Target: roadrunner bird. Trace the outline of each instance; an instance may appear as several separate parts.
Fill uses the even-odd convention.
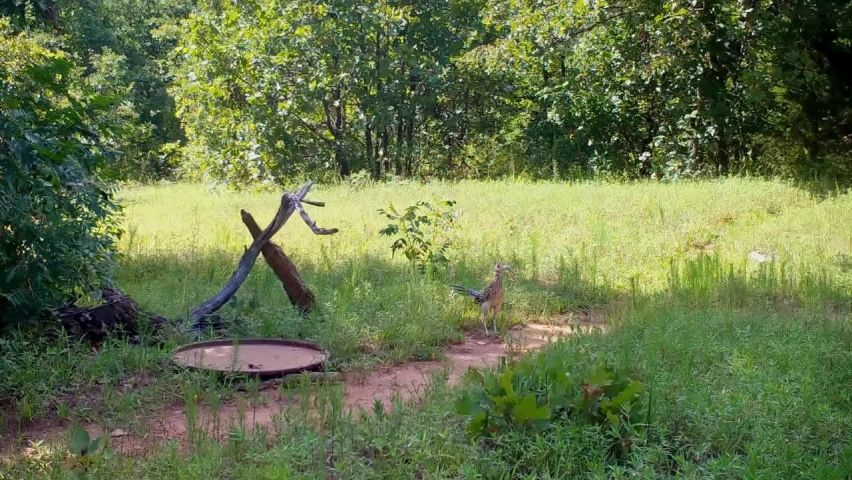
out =
[[[498,263],[495,265],[493,281],[482,291],[478,291],[464,286],[456,285],[451,286],[453,291],[472,297],[476,303],[481,308],[483,325],[484,326],[486,335],[488,335],[486,316],[488,312],[492,313],[494,331],[497,332],[496,316],[501,312],[504,293],[502,276],[504,271],[511,271],[511,267],[502,263]]]

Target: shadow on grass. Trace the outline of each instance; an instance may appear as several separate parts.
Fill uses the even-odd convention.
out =
[[[218,312],[230,326],[229,333],[242,336],[286,337],[314,341],[329,349],[337,366],[351,367],[358,363],[393,362],[434,358],[448,341],[459,340],[465,327],[478,328],[478,313],[471,299],[452,293],[449,285],[457,283],[480,289],[489,283],[493,266],[459,261],[449,269],[420,274],[404,262],[371,256],[329,262],[293,258],[303,278],[316,295],[316,311],[308,318],[300,317],[290,305],[277,278],[261,258],[233,301]],[[219,290],[231,273],[236,260],[232,252],[206,252],[186,258],[170,255],[134,255],[124,259],[118,279],[119,286],[147,309],[172,318],[182,316]],[[586,287],[580,274],[566,267],[552,284],[524,279],[522,275],[506,281],[506,309],[512,323],[522,323],[523,319],[533,316],[554,314],[614,295],[599,288]]]
[[[261,259],[233,302],[220,311],[229,326],[228,335],[294,338],[316,342],[333,352],[330,368],[351,369],[368,368],[378,362],[387,363],[434,358],[448,342],[460,339],[465,328],[481,328],[473,301],[451,293],[449,285],[456,282],[479,289],[487,283],[493,265],[460,261],[448,272],[420,275],[403,262],[370,256],[326,262],[293,258],[306,281],[317,295],[317,311],[309,318],[300,317],[289,303],[278,280]],[[564,319],[566,313],[604,309],[612,322],[632,321],[631,311],[652,311],[663,317],[668,309],[737,310],[759,314],[807,311],[809,320],[848,324],[852,301],[846,284],[816,269],[769,263],[732,265],[711,254],[672,263],[666,290],[646,292],[638,280],[625,292],[597,282],[596,265],[580,258],[561,261],[547,275],[535,276],[530,264],[514,258],[518,277],[506,281],[508,321],[519,323],[544,317]],[[186,339],[175,338],[162,347],[135,347],[113,340],[96,355],[76,342],[34,342],[21,338],[0,342],[0,364],[5,372],[0,381],[0,400],[8,422],[39,417],[52,410],[61,416],[92,414],[92,405],[73,406],[73,398],[95,389],[108,399],[102,404],[129,411],[164,393],[155,382],[145,391],[149,378],[166,374],[169,349]],[[233,252],[209,252],[189,257],[166,255],[135,255],[124,259],[119,273],[118,284],[148,310],[174,318],[183,315],[217,291],[230,275],[236,262]]]
[[[446,342],[461,338],[459,332],[467,327],[478,328],[478,312],[470,299],[451,293],[450,284],[462,284],[479,290],[489,282],[493,265],[458,260],[449,270],[419,274],[406,263],[370,255],[331,262],[294,258],[297,267],[317,298],[317,309],[310,318],[300,317],[288,302],[278,280],[261,258],[233,301],[219,311],[231,327],[228,333],[239,336],[285,337],[315,341],[330,350],[338,366],[350,367],[357,363],[390,362],[431,358]],[[714,253],[671,262],[667,287],[661,291],[646,291],[637,277],[628,288],[619,290],[602,282],[594,261],[582,258],[560,259],[552,270],[541,274],[538,267],[523,259],[511,260],[517,274],[506,279],[506,312],[510,323],[616,305],[620,306],[679,301],[698,307],[719,306],[734,308],[787,309],[811,308],[831,312],[848,311],[852,302],[847,285],[819,269],[775,263],[727,263]],[[121,287],[150,311],[173,317],[182,316],[219,290],[231,273],[236,261],[232,252],[207,252],[186,258],[170,255],[137,255],[124,259],[118,280]]]
[[[820,472],[835,472],[852,424],[848,391],[850,379],[848,343],[852,341],[850,289],[820,270],[772,263],[731,265],[713,254],[671,263],[667,289],[644,292],[638,279],[625,292],[594,282],[596,265],[580,260],[563,261],[543,279],[530,274],[530,265],[516,259],[517,278],[507,282],[509,308],[516,317],[556,314],[622,303],[609,333],[579,336],[551,347],[577,375],[600,358],[628,368],[653,391],[653,432],[637,441],[629,464],[617,467],[659,474],[740,476],[751,468],[785,477],[808,471],[811,478],[820,478]],[[449,293],[449,283],[480,287],[487,282],[492,265],[458,262],[450,272],[420,276],[404,264],[372,256],[329,263],[293,258],[318,298],[317,313],[302,319],[288,303],[278,280],[261,260],[237,296],[238,301],[222,310],[234,334],[304,338],[329,347],[342,368],[354,368],[374,362],[428,358],[467,326],[478,326],[472,302]],[[380,436],[419,438],[426,450],[440,448],[442,461],[459,466],[469,461],[474,472],[488,464],[493,471],[523,471],[532,476],[578,476],[603,467],[616,468],[598,449],[603,433],[568,426],[535,438],[521,435],[499,445],[495,454],[473,448],[446,417],[454,392],[445,390],[441,398],[433,398],[420,410],[407,410],[405,423],[392,424],[386,416],[350,428],[380,428],[377,433],[340,442],[341,448],[355,466],[370,463],[359,452]],[[14,376],[3,378],[3,393],[17,402],[25,389],[29,404],[53,402],[63,392],[102,382],[109,407],[133,412],[169,396],[164,386],[176,387],[178,401],[192,390],[204,391],[204,377],[176,377],[150,389],[125,388],[125,382],[140,372],[167,376],[160,364],[168,352],[109,342],[105,351],[94,357],[77,345],[38,345],[36,349],[3,347],[1,361],[16,368]],[[125,258],[119,285],[148,309],[171,316],[181,315],[222,287],[235,263],[234,254],[212,252],[187,259],[164,255]],[[400,474],[399,466],[413,464],[411,451],[395,450],[377,468]],[[280,449],[286,440],[302,441],[314,434],[297,422],[291,432],[270,447],[264,442],[257,450]],[[431,438],[420,434],[435,425],[445,428]],[[533,448],[539,440],[548,446],[545,450]]]

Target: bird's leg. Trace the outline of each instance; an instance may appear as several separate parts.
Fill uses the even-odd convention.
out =
[[[496,334],[496,332],[498,332],[497,320],[497,316],[500,315],[501,310],[501,306],[495,306],[492,317],[493,324],[493,328]]]
[[[488,334],[487,324],[487,314],[490,309],[488,305],[483,305],[481,313],[481,317],[485,331],[486,337],[489,333]]]

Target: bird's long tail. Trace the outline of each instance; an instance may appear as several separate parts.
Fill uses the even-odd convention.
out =
[[[479,292],[475,290],[464,286],[458,285],[451,285],[452,290],[456,292],[461,294],[470,296],[475,298],[479,296]]]

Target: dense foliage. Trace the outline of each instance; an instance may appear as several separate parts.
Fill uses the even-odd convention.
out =
[[[114,240],[117,232],[110,184],[103,181],[158,179],[174,174],[176,143],[184,137],[174,113],[174,103],[166,89],[170,80],[166,56],[173,49],[177,22],[187,14],[192,4],[189,0],[75,0],[60,2],[49,0],[13,0],[0,3],[0,174],[3,178],[0,206],[4,224],[0,236],[0,327],[18,326],[38,318],[45,308],[104,283],[111,271]]]
[[[593,175],[671,178],[704,174],[750,174],[846,180],[852,175],[852,5],[844,1],[697,0],[690,2],[654,0],[550,2],[537,0],[354,1],[112,0],[62,2],[19,0],[4,3],[0,12],[18,27],[41,30],[48,48],[62,49],[83,68],[79,81],[101,93],[119,96],[123,104],[108,114],[124,124],[124,134],[114,140],[122,154],[99,171],[110,178],[146,180],[184,175],[238,184],[276,182],[304,173],[327,180],[363,171],[375,178],[433,176],[449,178],[519,176],[564,178]]]
[[[443,173],[452,174],[458,165],[454,158],[464,145],[467,130],[490,117],[475,114],[492,97],[491,88],[455,66],[454,59],[465,51],[468,42],[483,30],[475,2],[417,2],[413,3],[333,1],[329,2],[264,0],[255,2],[201,2],[197,14],[192,16],[177,51],[179,68],[174,91],[190,141],[189,148],[203,169],[216,177],[235,181],[274,180],[307,170],[333,169],[342,176],[363,168],[379,177],[385,174],[406,175]]]
[[[97,285],[108,272],[111,265],[111,247],[116,231],[111,215],[116,209],[110,193],[94,174],[111,152],[107,143],[115,129],[105,114],[112,106],[112,98],[72,89],[75,69],[65,55],[47,50],[25,35],[12,35],[9,21],[0,20],[0,173],[1,178],[0,215],[3,224],[0,237],[0,328],[19,324],[38,315],[43,307],[54,305],[66,296]]]
[[[295,173],[330,168],[343,175],[362,168],[379,178],[385,175],[496,176],[524,171],[535,177],[610,172],[629,177],[745,173],[837,178],[850,176],[852,143],[852,7],[845,1],[696,0],[692,2],[637,0],[609,4],[601,1],[549,2],[525,0],[449,1],[330,0],[322,2],[261,0],[248,2],[201,1],[180,41],[174,90],[189,137],[188,153],[211,177],[241,182],[279,179]]]
[[[182,130],[174,114],[174,102],[166,90],[170,80],[166,58],[174,47],[177,22],[188,14],[192,4],[191,0],[75,0],[60,2],[52,0],[16,0],[2,4],[0,13],[10,19],[15,31],[27,31],[34,34],[39,44],[48,49],[61,51],[80,68],[74,84],[79,87],[86,87],[97,93],[117,97],[120,105],[103,114],[112,117],[111,121],[123,124],[122,133],[114,138],[115,147],[122,153],[110,162],[100,166],[99,172],[107,178],[122,180],[149,180],[171,175],[177,160],[170,154],[174,149],[174,143],[183,140]]]

